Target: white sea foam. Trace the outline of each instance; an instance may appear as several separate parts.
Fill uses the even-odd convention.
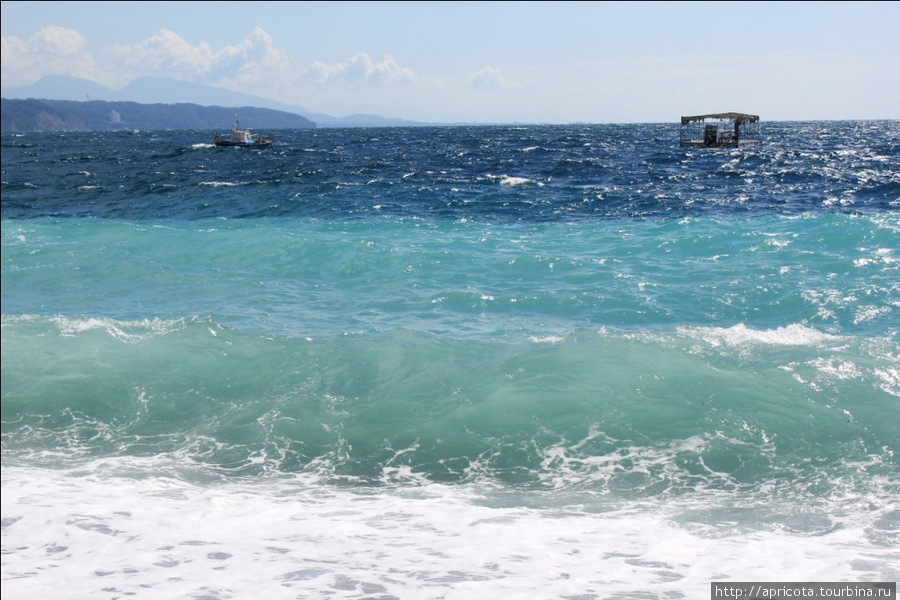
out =
[[[382,598],[468,600],[475,598],[520,599],[574,597],[704,598],[708,595],[710,581],[822,581],[897,580],[900,553],[894,545],[872,543],[867,536],[877,519],[896,520],[897,508],[891,506],[812,535],[785,528],[741,527],[739,513],[731,513],[713,498],[696,497],[686,502],[645,501],[625,508],[556,504],[530,507],[520,502],[508,503],[489,490],[437,485],[359,489],[322,486],[302,478],[201,486],[165,478],[116,478],[81,472],[42,471],[4,466],[2,488],[4,564],[2,582],[3,597],[77,599],[107,595],[163,598]]]
[[[529,340],[534,343],[543,344],[556,344],[564,342],[568,336],[562,335],[544,335],[542,336],[529,336]]]
[[[726,346],[741,346],[749,344],[756,344],[781,346],[792,345],[813,346],[841,339],[839,337],[821,332],[801,324],[794,324],[774,329],[760,330],[749,328],[742,323],[728,328],[710,327],[684,327],[678,328],[681,332],[697,336],[707,343],[715,347]]]
[[[542,187],[543,183],[528,178],[511,176],[503,175],[505,176],[489,176],[493,179],[499,179],[500,184],[504,186],[513,187],[526,184],[535,184]]]
[[[70,336],[92,330],[104,330],[111,336],[117,339],[128,342],[138,341],[150,335],[163,334],[186,327],[186,321],[182,319],[171,320],[163,319],[142,319],[134,321],[121,321],[113,319],[96,317],[86,318],[75,318],[58,315],[49,319],[58,329],[63,336]]]
[[[891,308],[887,306],[860,306],[855,313],[853,321],[855,325],[865,322],[871,321],[883,316],[889,315],[891,312]]]
[[[211,181],[201,182],[200,183],[201,186],[217,187],[236,187],[242,184],[233,182]]]
[[[878,387],[887,393],[893,396],[900,398],[900,368],[889,367],[879,368],[874,371],[879,380]]]

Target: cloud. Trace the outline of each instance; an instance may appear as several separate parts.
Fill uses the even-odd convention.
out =
[[[269,33],[257,26],[243,41],[214,50],[207,42],[191,43],[172,30],[165,29],[137,43],[107,47],[95,57],[89,52],[87,40],[75,30],[49,25],[27,41],[12,37],[2,37],[3,85],[12,87],[30,84],[47,75],[67,75],[87,79],[114,89],[119,89],[139,77],[165,78],[198,83],[289,102],[324,94],[327,98],[352,86],[365,86],[370,101],[380,94],[395,103],[394,92],[402,88],[405,94],[411,93],[411,85],[427,88],[430,84],[389,56],[375,61],[365,52],[336,63],[317,62],[304,69],[299,67],[284,48],[277,47]],[[360,97],[354,94],[354,105]]]
[[[289,57],[286,49],[275,47],[272,36],[258,26],[244,41],[234,46],[227,46],[214,56],[210,71],[207,76],[208,82],[243,91],[252,91],[257,88],[262,87],[275,91],[283,86],[293,86],[297,79],[295,62]]]
[[[136,77],[149,75],[203,83],[249,93],[263,86],[270,95],[286,95],[304,86],[355,84],[403,84],[416,82],[417,78],[412,69],[401,67],[390,55],[379,61],[372,60],[368,54],[362,53],[335,64],[316,62],[303,71],[299,70],[285,49],[276,47],[270,34],[258,26],[248,37],[236,45],[227,46],[214,53],[206,42],[193,45],[169,30],[161,30],[159,34],[134,45],[113,48],[116,73],[126,82]]]
[[[2,60],[2,85],[7,86],[18,86],[33,83],[42,77],[50,75],[67,75],[95,80],[101,77],[91,54],[87,50],[87,41],[77,31],[49,24],[26,41],[16,37],[2,37]]]
[[[214,56],[208,44],[204,43],[194,46],[173,32],[163,29],[160,33],[136,44],[127,46],[117,46],[112,49],[113,59],[120,71],[120,76],[128,78],[151,74],[158,77],[166,77],[182,79],[206,78],[212,69]]]
[[[307,68],[303,75],[302,79],[304,83],[321,85],[328,84],[357,84],[361,83],[398,84],[415,83],[418,79],[411,69],[400,66],[392,57],[387,56],[379,62],[373,61],[367,53],[361,53],[342,62],[330,65],[323,62],[317,62]]]
[[[491,67],[486,67],[472,74],[468,78],[468,86],[473,89],[480,90],[500,90],[506,88],[505,80],[501,73],[498,69]]]

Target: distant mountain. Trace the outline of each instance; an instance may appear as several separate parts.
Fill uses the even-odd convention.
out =
[[[47,76],[29,86],[14,88],[2,88],[2,98],[35,98],[55,100],[71,100],[75,101],[100,100],[112,101],[118,99],[115,92],[99,84],[83,79],[65,76]]]
[[[162,103],[187,102],[207,106],[223,106],[227,107],[252,106],[302,114],[310,112],[300,107],[291,106],[251,95],[231,91],[200,84],[195,84],[159,78],[143,77],[136,79],[115,93],[116,99],[147,103]]]
[[[144,104],[133,102],[45,100],[2,98],[0,102],[0,129],[5,133],[32,131],[105,131],[131,129],[142,130],[219,130],[224,132],[230,130],[236,113],[240,114],[243,126],[248,126],[255,130],[315,127],[315,123],[298,114],[264,108],[207,106],[187,103],[169,104]]]
[[[85,79],[65,76],[48,76],[28,86],[1,89],[0,96],[9,99],[28,99],[82,101],[134,102],[148,104],[179,104],[186,103],[204,106],[265,108],[301,115],[322,127],[412,126],[428,124],[406,120],[368,115],[356,115],[345,117],[337,117],[320,113],[314,113],[302,107],[293,106],[259,97],[204,85],[150,77],[137,78],[120,90],[115,91]]]

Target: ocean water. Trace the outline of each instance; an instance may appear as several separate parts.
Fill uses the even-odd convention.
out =
[[[708,599],[713,581],[897,581],[900,577],[900,121],[763,123],[763,145],[744,149],[679,149],[677,124],[295,130],[274,132],[275,147],[261,151],[215,148],[209,131],[28,134],[2,136],[2,589],[3,600],[110,598],[194,599]]]

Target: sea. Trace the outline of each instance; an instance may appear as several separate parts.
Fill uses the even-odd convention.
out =
[[[271,131],[275,144],[265,151],[214,147],[212,131],[135,131],[2,134],[2,595],[4,599],[687,600],[709,598],[713,582],[896,582],[900,577],[900,121],[763,122],[759,147],[680,148],[678,123],[306,129]]]

